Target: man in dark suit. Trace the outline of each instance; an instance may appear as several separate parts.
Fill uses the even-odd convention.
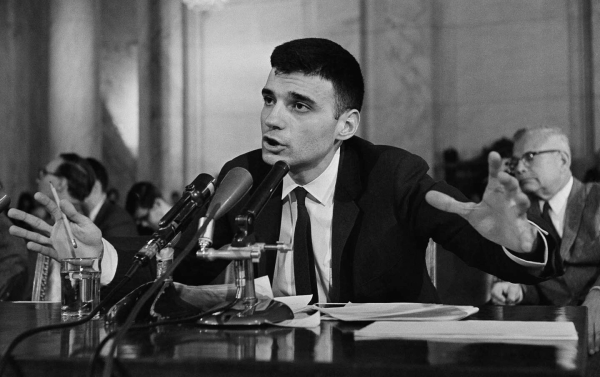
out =
[[[584,184],[572,176],[570,168],[571,162],[571,154],[568,137],[558,128],[540,127],[519,131],[515,136],[513,169],[523,191],[532,195],[532,205],[529,211],[533,214],[543,214],[546,202],[549,220],[549,225],[561,239],[560,252],[564,265],[564,275],[534,285],[516,284],[504,281],[496,281],[492,287],[492,301],[499,305],[549,305],[562,306],[583,305],[588,308],[588,317],[590,348],[591,353],[598,352],[600,345],[600,339],[594,329],[600,329],[600,184],[594,183]]]
[[[328,40],[311,38],[288,42],[276,48],[271,57],[272,70],[262,91],[264,103],[261,115],[262,149],[245,154],[226,164],[220,175],[221,179],[233,166],[242,166],[249,170],[258,186],[275,162],[283,161],[290,166],[289,173],[266,205],[254,225],[256,240],[270,243],[278,240],[294,244],[294,252],[281,252],[262,258],[259,273],[272,276],[274,294],[279,295],[313,293],[321,301],[387,302],[394,301],[437,302],[438,297],[425,268],[425,250],[430,237],[473,265],[511,280],[534,283],[557,272],[555,245],[551,237],[544,237],[525,215],[530,200],[520,191],[517,180],[501,170],[500,155],[491,153],[489,183],[482,202],[478,204],[459,202],[466,200],[459,192],[442,182],[436,182],[427,175],[428,166],[421,158],[398,148],[374,145],[355,136],[359,126],[364,87],[360,66],[353,56],[337,44]],[[214,242],[216,247],[229,243],[236,230],[234,219],[243,202],[216,223]],[[190,268],[187,278],[198,277],[196,283],[210,282],[219,269],[206,270],[206,262],[184,263],[179,268]],[[81,251],[104,247],[104,256],[116,254],[109,246],[94,237],[87,237],[81,246]],[[71,219],[79,229],[94,232],[93,225],[76,216]],[[40,239],[36,251],[56,255],[47,239]],[[52,203],[36,193],[37,198],[51,209],[56,209]],[[301,223],[307,227],[299,233],[295,223]],[[304,265],[305,259],[313,259],[314,267]],[[103,271],[116,268],[105,263],[103,259]],[[66,205],[63,209],[68,217],[73,211]],[[304,258],[302,265],[294,260],[298,255]],[[17,229],[11,228],[15,234],[28,237]],[[301,243],[308,255],[299,253]],[[22,214],[11,212],[14,217],[21,219]],[[513,251],[504,250],[498,243]]]
[[[94,171],[96,179],[93,187],[90,193],[86,198],[84,203],[88,216],[98,227],[102,232],[103,237],[107,238],[125,236],[133,236],[137,234],[136,226],[131,216],[123,208],[107,199],[107,191],[109,179],[107,171],[103,164],[94,158],[88,157],[87,161]]]
[[[261,214],[254,225],[256,240],[269,243],[279,241],[293,243],[297,209],[295,188],[299,186],[309,191],[305,200],[311,222],[312,242],[319,300],[337,302],[382,302],[395,301],[440,302],[425,268],[425,249],[430,238],[459,255],[463,260],[488,272],[495,271],[508,279],[532,282],[549,271],[540,271],[532,276],[530,268],[517,264],[498,246],[480,236],[475,229],[459,216],[439,211],[426,202],[425,195],[430,190],[441,191],[465,200],[458,191],[441,182],[435,182],[427,174],[428,167],[421,158],[400,149],[386,146],[376,146],[355,136],[360,120],[363,91],[362,76],[358,64],[350,54],[335,43],[319,39],[307,39],[290,42],[276,48],[271,57],[272,70],[262,92],[264,101],[261,119],[263,137],[261,149],[241,156],[226,164],[220,178],[236,165],[248,169],[256,182],[261,182],[274,162],[282,160],[289,164],[290,171]],[[297,293],[295,279],[297,274],[293,253],[267,253],[259,267],[258,275],[270,275],[275,295],[292,295]],[[235,216],[246,203],[242,202],[215,225],[214,247],[230,243],[236,230]],[[195,276],[203,279],[191,261],[183,266],[176,276],[190,284]],[[478,217],[478,209],[470,212],[470,221],[480,228],[488,220]],[[495,156],[493,163],[496,173],[500,170],[499,156]],[[524,218],[518,218],[525,231],[530,231]],[[464,213],[469,211],[454,202]],[[498,186],[497,179],[488,189]]]

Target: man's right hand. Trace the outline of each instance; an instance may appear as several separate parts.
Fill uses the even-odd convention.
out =
[[[77,212],[73,205],[64,199],[60,201],[60,208],[47,196],[39,192],[33,196],[37,201],[44,206],[54,219],[54,225],[50,226],[44,221],[35,216],[26,213],[17,209],[9,209],[8,216],[13,219],[23,221],[32,227],[36,232],[30,231],[14,225],[9,228],[10,234],[27,240],[27,249],[52,257],[57,260],[74,257],[93,257],[100,256],[103,250],[102,235],[100,229],[87,217]],[[77,244],[77,248],[73,249],[67,235],[61,209],[70,222],[73,234]]]
[[[519,303],[523,300],[523,290],[521,285],[503,281],[499,281],[494,283],[491,290],[491,296],[492,302],[496,305],[515,305]]]

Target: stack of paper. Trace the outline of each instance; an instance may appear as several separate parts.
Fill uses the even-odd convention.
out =
[[[421,322],[375,322],[354,333],[356,339],[381,339],[388,338],[419,339],[439,341],[497,342],[510,343],[543,344],[552,344],[563,341],[576,341],[578,337],[574,324],[570,322],[513,321],[487,321],[468,320],[464,321],[449,321],[425,323]]]
[[[334,319],[346,321],[448,321],[459,320],[477,312],[479,308],[471,306],[456,306],[433,304],[411,303],[366,303],[354,304],[350,303],[342,307],[318,307],[317,309],[324,315]]]

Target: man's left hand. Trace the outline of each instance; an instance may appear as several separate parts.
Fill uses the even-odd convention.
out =
[[[487,186],[482,201],[478,203],[466,203],[460,202],[445,194],[435,191],[429,191],[426,195],[427,202],[437,208],[444,211],[458,214],[467,220],[482,236],[515,252],[527,253],[532,251],[537,235],[537,229],[527,219],[526,213],[530,203],[528,197],[521,191],[517,179],[503,171],[501,156],[495,152],[490,152],[488,159],[489,173]]]
[[[600,290],[592,289],[587,295],[583,305],[588,308],[588,349],[590,355],[600,351]]]

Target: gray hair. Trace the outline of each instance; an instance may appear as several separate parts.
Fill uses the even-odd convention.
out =
[[[566,153],[570,156],[571,154],[570,142],[568,137],[562,129],[558,127],[542,126],[535,127],[529,128],[524,128],[517,130],[513,136],[513,142],[516,143],[521,140],[527,137],[536,137],[540,141],[546,141],[550,139],[557,140]]]

